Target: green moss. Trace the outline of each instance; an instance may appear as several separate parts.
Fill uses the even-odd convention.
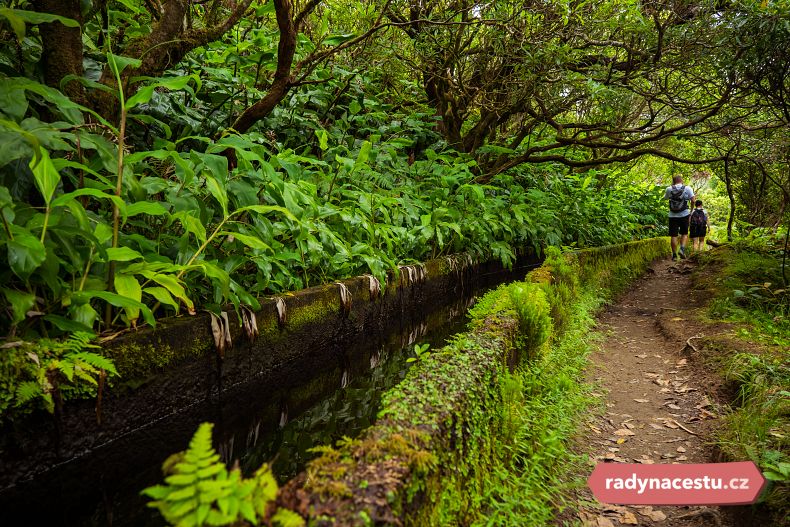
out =
[[[336,316],[340,313],[341,307],[338,286],[325,286],[321,292],[320,297],[313,300],[308,304],[292,308],[287,311],[287,326],[291,331],[304,325],[317,323],[329,317]]]
[[[153,373],[158,371],[174,362],[190,357],[198,357],[212,349],[213,342],[206,342],[197,337],[191,344],[179,345],[176,349],[159,341],[158,344],[130,342],[117,345],[108,350],[107,355],[112,358],[120,375],[122,383],[133,386],[138,384]]]

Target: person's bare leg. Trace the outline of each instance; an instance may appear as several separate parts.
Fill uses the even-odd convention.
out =
[[[685,255],[687,242],[688,238],[688,235],[681,235],[679,236],[680,240],[680,249],[681,253]]]
[[[671,247],[673,258],[677,253],[678,242],[678,238],[677,236],[673,236],[672,238],[671,236]]]

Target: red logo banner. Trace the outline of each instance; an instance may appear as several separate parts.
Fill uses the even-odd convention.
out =
[[[767,482],[753,462],[734,462],[729,463],[693,464],[642,464],[598,463],[588,480],[588,485],[597,499],[603,503],[627,505],[734,505],[754,503]]]

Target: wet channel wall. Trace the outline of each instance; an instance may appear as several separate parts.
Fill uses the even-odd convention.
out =
[[[402,330],[415,324],[440,307],[454,303],[480,287],[520,278],[539,261],[533,254],[525,254],[508,271],[498,262],[477,263],[463,255],[428,261],[420,266],[402,267],[400,275],[378,294],[371,279],[365,276],[282,295],[279,310],[276,298],[263,301],[256,317],[259,336],[251,342],[234,312],[228,312],[233,346],[220,356],[215,346],[209,314],[160,321],[155,329],[145,329],[116,338],[105,349],[115,359],[121,378],[103,390],[100,406],[96,401],[69,401],[56,418],[45,413],[36,413],[7,425],[0,433],[0,507],[6,520],[35,518],[56,525],[75,525],[74,518],[89,516],[83,523],[100,525],[126,523],[119,515],[125,512],[111,505],[116,494],[135,493],[151,482],[165,456],[183,449],[201,421],[215,421],[215,440],[224,446],[229,459],[235,432],[249,426],[249,408],[258,408],[257,422],[270,427],[301,413],[344,383],[344,377],[367,371],[370,358],[355,355],[364,340],[380,338],[395,326]],[[342,300],[341,290],[346,288],[350,302]]]

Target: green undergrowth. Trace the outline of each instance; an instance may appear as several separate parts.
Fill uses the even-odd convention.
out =
[[[590,331],[595,323],[592,316],[602,299],[593,292],[585,291],[575,303],[574,312],[567,324],[567,332],[553,345],[548,347],[539,361],[526,364],[510,374],[504,374],[499,384],[502,394],[502,419],[497,448],[497,459],[485,479],[485,492],[474,526],[546,525],[554,516],[565,492],[569,487],[578,483],[568,476],[582,460],[569,449],[569,439],[577,429],[578,418],[592,403],[587,385],[582,380],[587,354],[593,349],[595,340],[590,338]]]
[[[96,352],[99,346],[91,343],[94,335],[77,332],[64,341],[42,339],[34,343],[19,342],[15,346],[4,349],[0,355],[0,424],[38,408],[44,409],[51,413],[59,413],[65,400],[81,398],[96,398],[100,391],[100,385],[105,385],[107,380],[118,375],[113,362]]]
[[[574,482],[567,478],[576,459],[567,447],[581,415],[590,403],[582,377],[587,354],[595,342],[590,335],[595,309],[643,272],[650,261],[668,252],[667,240],[662,238],[564,254],[550,249],[544,264],[523,282],[504,285],[484,296],[470,312],[469,332],[453,338],[448,346],[420,359],[403,382],[385,394],[378,422],[361,437],[318,449],[323,454],[308,465],[305,477],[296,484],[309,494],[294,498],[292,487],[280,500],[297,504],[298,511],[318,525],[357,525],[401,523],[407,525],[541,525],[557,511],[563,489]]]
[[[753,460],[770,482],[762,500],[770,515],[777,519],[786,518],[790,511],[790,350],[790,295],[782,284],[781,267],[781,250],[769,240],[747,240],[700,255],[700,265],[696,275],[696,282],[714,294],[706,315],[714,322],[729,322],[733,328],[726,336],[705,342],[705,358],[735,390],[730,406],[716,437],[716,444],[726,459],[733,460]]]
[[[584,483],[568,475],[578,473],[584,460],[570,449],[570,440],[578,429],[579,418],[595,401],[589,396],[590,386],[584,382],[587,355],[597,346],[598,335],[594,330],[594,315],[605,302],[613,297],[644,271],[647,264],[662,253],[663,245],[659,242],[621,252],[619,247],[604,249],[609,254],[583,254],[561,258],[550,253],[546,266],[528,278],[542,282],[549,296],[557,299],[558,305],[552,305],[551,318],[556,327],[551,341],[536,360],[527,360],[511,373],[505,373],[500,379],[502,421],[497,445],[496,460],[485,479],[485,495],[474,525],[485,526],[533,525],[540,526],[548,524],[563,507],[563,501],[569,489]],[[579,283],[579,258],[597,267],[584,274],[584,279]]]

